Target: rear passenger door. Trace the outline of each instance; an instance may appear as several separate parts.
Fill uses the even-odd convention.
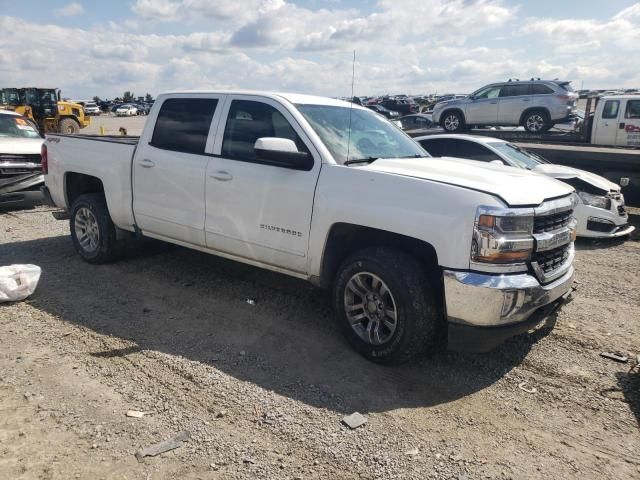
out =
[[[505,125],[519,125],[521,114],[531,105],[530,84],[514,84],[512,85],[505,85],[501,88],[498,106],[498,124]]]
[[[262,97],[235,95],[229,97],[225,106],[225,122],[220,124],[220,129],[207,170],[206,183],[206,243],[209,248],[301,273],[307,273],[307,252],[315,188],[321,165],[321,158],[304,132],[288,110],[274,100]],[[312,168],[307,171],[295,170],[259,161],[256,157],[254,149],[255,140],[264,137],[275,137],[293,140],[299,151],[306,151],[315,159]]]
[[[209,140],[213,144],[219,114],[221,97],[210,95],[191,95],[187,97],[177,97],[165,99],[159,109],[156,118],[150,117],[147,122],[155,127],[145,132],[138,145],[133,163],[133,209],[137,225],[144,233],[201,246],[205,245],[204,229],[205,215],[205,173],[210,158],[204,154]]]

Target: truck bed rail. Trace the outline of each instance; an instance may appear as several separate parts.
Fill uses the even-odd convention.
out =
[[[74,138],[86,140],[100,141],[114,143],[118,143],[131,145],[135,145],[139,142],[140,136],[109,135],[99,135],[77,134],[71,135],[65,134],[53,133],[51,134],[47,134],[46,137],[57,137]]]

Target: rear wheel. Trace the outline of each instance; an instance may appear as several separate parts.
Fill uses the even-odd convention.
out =
[[[78,197],[73,204],[70,215],[70,227],[72,240],[76,249],[85,261],[96,264],[111,262],[117,257],[117,250],[116,229],[111,219],[104,199],[101,194],[86,194]]]
[[[462,116],[459,112],[454,111],[450,111],[445,113],[441,121],[441,125],[444,130],[451,132],[459,131],[464,129],[464,120]]]
[[[80,127],[77,121],[71,118],[65,118],[59,121],[59,132],[63,134],[75,134],[79,133]]]
[[[532,110],[525,115],[523,122],[524,127],[528,132],[533,133],[541,133],[546,131],[551,127],[551,123],[548,114],[543,110]]]
[[[340,268],[334,286],[334,306],[342,332],[354,348],[365,357],[379,363],[396,364],[405,362],[434,342],[439,315],[432,289],[424,272],[413,258],[400,251],[383,247],[376,247],[357,252],[345,261]]]

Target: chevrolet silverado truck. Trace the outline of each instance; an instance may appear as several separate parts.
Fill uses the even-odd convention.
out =
[[[80,256],[95,265],[117,259],[120,244],[131,237],[150,237],[297,277],[332,290],[332,301],[340,327],[354,348],[369,359],[382,363],[400,363],[421,352],[447,347],[458,350],[487,351],[513,335],[531,330],[549,318],[549,313],[569,297],[574,279],[574,188],[534,173],[466,160],[432,158],[401,130],[367,108],[331,99],[304,95],[230,91],[212,92],[162,93],[155,102],[140,138],[48,134],[42,153],[46,198],[69,213],[71,238]]]

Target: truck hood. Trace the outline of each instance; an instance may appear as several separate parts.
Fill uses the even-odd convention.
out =
[[[583,170],[556,164],[541,164],[534,169],[535,172],[550,176],[561,181],[568,179],[577,178],[593,186],[606,192],[614,191],[620,192],[620,186],[612,182],[601,176]]]
[[[510,206],[525,206],[538,205],[547,199],[559,197],[567,195],[574,191],[572,187],[560,182],[532,172],[505,166],[449,157],[440,158],[380,159],[364,167],[369,170],[417,178],[450,184],[484,192],[497,196]]]
[[[0,137],[0,154],[11,154],[15,155],[32,154],[41,154],[41,147],[44,139],[40,138],[4,137]]]

